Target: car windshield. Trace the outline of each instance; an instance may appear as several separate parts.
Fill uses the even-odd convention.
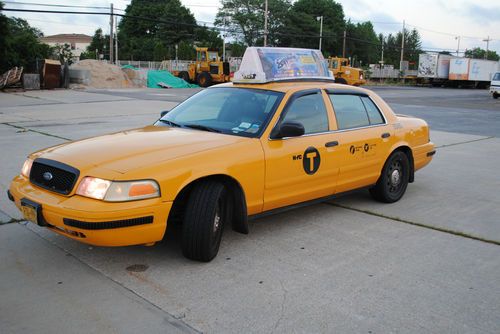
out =
[[[161,118],[155,125],[160,126],[171,126],[184,127],[201,131],[221,132],[219,133],[248,137],[258,137],[264,129],[273,114],[284,94],[279,92],[258,89],[238,88],[226,88],[212,88],[206,89],[193,96],[177,106]]]
[[[499,72],[495,73],[495,74],[492,79],[494,81],[500,81],[500,72]]]

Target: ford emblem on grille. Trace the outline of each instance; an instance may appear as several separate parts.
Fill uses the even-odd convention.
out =
[[[43,178],[47,181],[48,181],[52,180],[53,176],[50,172],[47,172],[43,173]]]

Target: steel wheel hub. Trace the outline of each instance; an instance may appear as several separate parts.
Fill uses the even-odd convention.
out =
[[[400,183],[401,177],[400,171],[398,169],[394,169],[396,170],[393,170],[390,176],[391,185],[396,186]]]

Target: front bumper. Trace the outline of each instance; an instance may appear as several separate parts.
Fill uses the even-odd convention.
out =
[[[500,94],[500,86],[490,86],[490,92],[491,94],[495,93]]]
[[[30,183],[28,179],[22,176],[17,176],[12,181],[9,192],[16,206],[21,210],[21,200],[33,202],[41,206],[41,213],[38,217],[38,224],[44,226],[57,233],[84,243],[100,246],[122,246],[154,243],[162,239],[166,230],[168,216],[173,202],[163,202],[158,198],[128,202],[113,203],[96,200],[76,195],[70,196],[64,196],[37,187]]]

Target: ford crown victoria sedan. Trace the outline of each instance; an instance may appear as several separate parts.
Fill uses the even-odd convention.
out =
[[[206,89],[196,94],[165,114],[151,126],[63,144],[33,153],[27,159],[20,174],[13,179],[8,194],[27,219],[60,234],[85,243],[104,246],[149,245],[163,239],[168,224],[178,222],[182,223],[182,249],[185,256],[194,260],[209,261],[217,255],[224,227],[230,226],[238,232],[248,233],[247,219],[311,201],[326,199],[356,189],[368,189],[375,200],[389,203],[398,201],[414,178],[415,172],[429,163],[435,151],[429,136],[429,128],[423,120],[395,114],[379,96],[369,90],[336,84],[328,81],[311,79],[254,84],[227,83]]]

